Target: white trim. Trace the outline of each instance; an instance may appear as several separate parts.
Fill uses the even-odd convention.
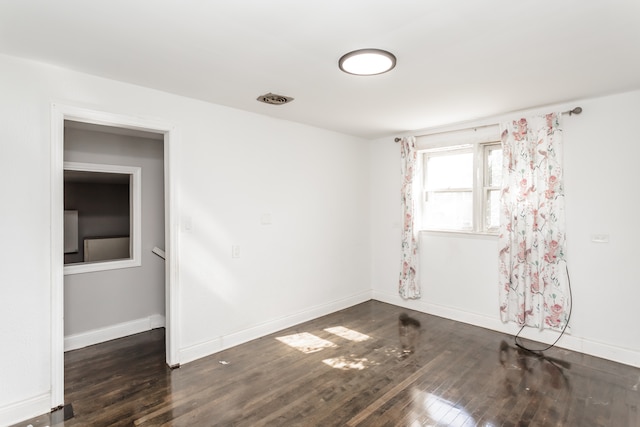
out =
[[[165,298],[166,334],[165,338],[166,362],[170,367],[180,366],[179,343],[180,322],[179,279],[179,222],[178,211],[180,194],[176,183],[178,174],[179,138],[177,129],[171,128],[164,134],[164,161],[165,237]]]
[[[180,359],[183,364],[191,362],[196,360],[216,353],[225,349],[222,345],[222,337],[214,339],[210,340],[183,348],[180,349]]]
[[[355,295],[328,303],[316,306],[301,312],[275,319],[210,340],[187,347],[180,350],[180,359],[184,364],[195,360],[247,342],[268,335],[304,322],[318,318],[349,307],[371,300],[371,291],[365,291]]]
[[[49,409],[64,405],[64,293],[64,231],[64,223],[63,214],[64,210],[63,195],[64,184],[63,169],[64,113],[53,106],[51,114],[52,125],[51,148],[51,172],[50,189],[51,197],[50,201],[51,207],[51,307],[51,389]]]
[[[42,414],[50,411],[50,396],[48,392],[31,398],[0,407],[0,425],[5,426],[12,425],[33,417],[33,414]]]
[[[162,328],[166,327],[166,317],[163,315],[159,314],[156,314],[152,315],[147,318],[148,322],[148,330]]]
[[[373,291],[373,299],[383,302],[468,324],[504,333],[515,336],[519,329],[514,323],[502,323],[498,318],[459,310],[454,308],[430,303],[420,300],[404,300],[398,295]],[[640,367],[640,352],[627,348],[618,347],[607,344],[578,337],[565,333],[555,346],[636,367]],[[528,328],[520,335],[524,338],[539,342],[552,343],[558,336],[557,332],[547,330],[539,331]]]
[[[67,351],[79,349],[92,345],[112,340],[147,331],[165,326],[165,317],[159,314],[155,314],[148,317],[121,323],[68,336],[64,337],[64,350]]]
[[[141,201],[142,197],[141,182],[141,175],[142,171],[141,167],[136,167],[117,165],[71,162],[63,162],[64,170],[111,173],[131,175],[131,191],[130,195],[131,207],[130,211],[131,219],[130,223],[131,249],[131,258],[127,259],[98,262],[73,264],[64,266],[64,274],[67,275],[134,267],[138,267],[142,265],[141,243],[142,238]]]
[[[177,268],[179,261],[177,236],[178,226],[178,195],[176,183],[177,171],[177,150],[178,142],[175,128],[171,125],[155,120],[128,116],[53,103],[51,107],[51,263],[51,378],[50,409],[64,405],[64,280],[63,257],[63,192],[64,120],[71,120],[81,122],[164,134],[165,223],[165,244],[168,260],[165,264],[166,322],[166,361],[169,366],[179,365],[178,338],[179,330],[178,272]]]

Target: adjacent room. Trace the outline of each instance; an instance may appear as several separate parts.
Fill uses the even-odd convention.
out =
[[[0,162],[2,293],[0,308],[0,426],[172,425],[303,426],[441,426],[556,425],[640,426],[640,335],[637,318],[640,284],[637,274],[640,198],[632,186],[640,181],[640,143],[634,124],[640,109],[640,2],[532,1],[288,1],[129,1],[26,0],[0,2]]]

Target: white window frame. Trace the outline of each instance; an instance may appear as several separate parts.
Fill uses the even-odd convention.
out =
[[[124,259],[84,263],[69,264],[64,266],[64,275],[68,275],[127,268],[142,266],[141,243],[141,167],[135,167],[116,165],[70,162],[64,162],[63,170],[109,173],[127,174],[131,176],[130,183],[130,258]]]
[[[443,228],[428,228],[425,226],[421,226],[421,231],[430,232],[456,233],[469,234],[497,235],[498,231],[498,227],[488,227],[486,219],[486,214],[488,206],[488,198],[489,190],[500,189],[497,187],[491,187],[487,186],[488,173],[488,162],[487,154],[490,147],[500,146],[501,142],[497,139],[492,139],[481,142],[471,141],[467,144],[445,145],[432,148],[420,149],[420,161],[423,162],[422,183],[422,197],[420,205],[420,209],[426,209],[425,205],[427,193],[426,188],[426,161],[428,156],[446,155],[449,153],[462,152],[470,149],[473,153],[473,177],[472,198],[472,228],[451,229]],[[449,191],[456,191],[455,188]]]

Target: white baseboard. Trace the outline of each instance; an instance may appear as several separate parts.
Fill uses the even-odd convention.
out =
[[[149,330],[153,329],[164,328],[166,324],[166,320],[164,315],[156,314],[155,314],[148,317],[149,321]]]
[[[475,313],[467,312],[453,308],[429,303],[422,300],[404,300],[398,295],[373,291],[373,299],[402,307],[480,327],[512,335],[516,334],[520,328],[513,323],[503,324],[498,317],[491,317]],[[573,336],[567,331],[555,346],[636,367],[640,367],[640,352],[631,349],[614,346],[580,337]],[[552,343],[558,337],[557,333],[549,330],[538,331],[528,328],[520,335],[524,338],[545,343]]]
[[[180,350],[180,363],[183,364],[211,355],[218,352],[247,342],[292,326],[347,308],[367,301],[371,299],[372,295],[370,291],[366,291],[361,293],[325,304],[318,305],[297,313],[279,318],[235,332],[204,342],[184,348]]]
[[[216,353],[224,349],[222,345],[222,338],[218,338],[210,340],[201,343],[183,348],[179,350],[179,357],[180,365],[182,365]]]
[[[0,407],[0,426],[6,426],[18,423],[31,418],[38,414],[44,414],[50,411],[51,397],[49,393],[46,393],[38,396],[8,405]]]
[[[100,343],[107,341],[158,328],[165,326],[165,316],[157,314],[148,317],[92,330],[77,334],[66,336],[64,339],[64,351],[73,350]]]

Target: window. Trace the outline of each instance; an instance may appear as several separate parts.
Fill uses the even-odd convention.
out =
[[[64,274],[75,274],[141,266],[141,168],[115,165],[64,162],[64,204],[65,214],[64,233],[65,237]]]
[[[459,231],[485,233],[496,233],[499,225],[500,212],[499,208],[502,170],[502,149],[499,142],[489,142],[428,149],[423,151],[424,188],[424,202],[422,206],[422,229],[429,230]]]

